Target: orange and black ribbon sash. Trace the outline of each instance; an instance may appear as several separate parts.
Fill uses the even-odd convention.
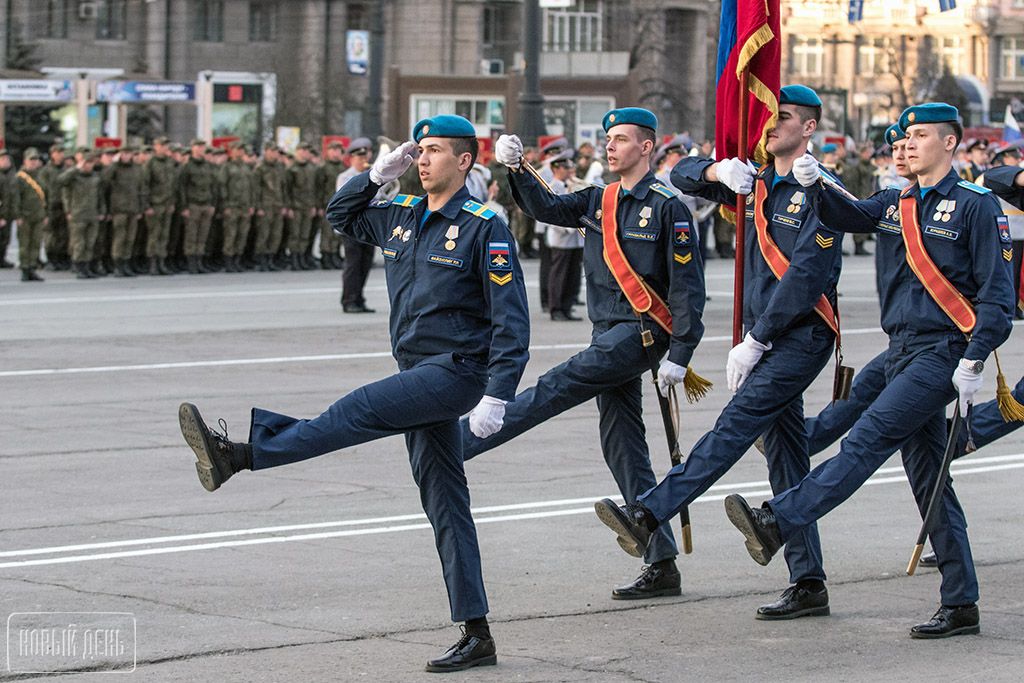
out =
[[[767,184],[763,178],[757,178],[754,202],[754,219],[760,250],[766,262],[777,279],[781,280],[788,269],[790,263],[768,232],[768,223],[764,211],[764,206],[767,196]],[[838,317],[827,297],[822,295],[815,305],[814,310],[825,322],[834,333],[839,337],[840,331]]]
[[[976,316],[973,307],[970,303],[941,272],[925,249],[921,230],[919,225],[916,199],[911,192],[900,197],[900,215],[903,239],[908,263],[918,279],[935,302],[965,335],[975,328]]]
[[[632,307],[637,314],[647,313],[666,333],[672,334],[672,321],[670,309],[663,299],[654,291],[630,265],[621,247],[617,232],[617,213],[620,183],[615,181],[604,188],[602,196],[602,210],[603,254],[606,264]]]

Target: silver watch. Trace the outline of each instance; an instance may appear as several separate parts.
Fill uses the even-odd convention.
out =
[[[976,360],[972,361],[964,359],[963,364],[964,369],[969,371],[974,374],[978,375],[982,374],[984,367],[984,362],[980,360]]]

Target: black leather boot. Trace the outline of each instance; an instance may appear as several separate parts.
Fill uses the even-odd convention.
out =
[[[786,589],[776,602],[761,606],[757,610],[755,618],[759,620],[784,620],[807,616],[826,616],[830,614],[827,588],[820,582],[813,586],[799,583]]]
[[[667,596],[681,596],[681,577],[674,560],[668,559],[656,562],[644,567],[639,577],[629,584],[617,587],[612,592],[612,599],[621,600],[630,600],[643,599]]]
[[[931,639],[944,638],[959,635],[980,634],[980,614],[976,604],[958,606],[950,606],[942,605],[929,621],[915,626],[911,630],[911,637],[918,639]]]
[[[767,507],[751,509],[743,497],[737,494],[731,494],[725,500],[725,508],[729,519],[744,535],[746,539],[745,545],[750,555],[758,564],[767,565],[775,554],[783,544],[774,513]]]
[[[620,547],[630,555],[638,558],[643,556],[650,542],[651,534],[658,525],[657,521],[646,508],[639,504],[628,504],[624,506],[619,506],[610,499],[603,499],[595,504],[595,511],[600,520],[618,535]]]
[[[197,458],[195,465],[201,484],[209,491],[214,491],[235,473],[244,469],[252,469],[252,451],[250,443],[234,443],[228,439],[226,423],[221,419],[220,426],[224,433],[213,432],[203,421],[197,408],[193,404],[183,403],[179,408],[179,424],[186,442],[193,450]]]
[[[497,663],[495,642],[493,638],[474,635],[466,632],[463,626],[463,636],[439,658],[429,661],[426,666],[426,671],[440,673],[460,671],[477,666],[489,666]]]

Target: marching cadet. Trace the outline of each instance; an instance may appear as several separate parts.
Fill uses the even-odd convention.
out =
[[[279,160],[280,152],[274,143],[266,142],[264,146],[263,158],[254,171],[255,178],[256,235],[254,252],[258,261],[258,271],[265,272],[279,269],[273,262],[282,241],[284,219],[288,211],[285,199],[285,167]]]
[[[391,435],[404,434],[421,501],[434,532],[450,602],[452,621],[465,622],[465,634],[441,657],[427,663],[427,672],[447,672],[496,663],[495,645],[486,620],[488,610],[459,437],[459,417],[483,401],[511,401],[528,358],[529,324],[523,275],[510,244],[511,236],[506,225],[485,207],[469,199],[464,182],[478,151],[473,125],[462,117],[442,115],[416,123],[413,139],[378,159],[370,170],[350,180],[332,199],[326,216],[336,230],[378,246],[384,253],[391,306],[390,330],[398,374],[360,388],[341,398],[316,419],[302,420],[256,408],[251,411],[251,443],[235,443],[207,428],[194,405],[183,403],[178,413],[182,432],[198,459],[196,468],[203,486],[212,492],[241,468],[258,470],[300,461]],[[427,197],[400,195],[393,201],[374,199],[381,187],[405,173],[415,158]]]
[[[306,249],[312,236],[311,232],[312,220],[316,214],[318,205],[316,179],[317,167],[310,162],[310,151],[313,147],[308,143],[302,143],[295,149],[295,163],[288,169],[286,191],[291,212],[291,225],[288,238],[288,246],[290,254],[290,262],[289,266],[291,270],[311,270],[314,266],[311,257],[306,255]]]
[[[343,265],[341,303],[344,313],[374,313],[374,309],[367,307],[363,291],[372,266],[375,250],[373,246],[344,234],[341,238],[345,251],[345,259]],[[350,167],[336,176],[336,186],[339,190],[350,180],[365,172],[370,166],[372,155],[372,144],[369,138],[362,137],[351,141],[349,151]],[[388,184],[379,191],[377,200],[395,198],[398,185],[397,181]]]
[[[248,238],[250,222],[255,210],[254,191],[255,179],[252,171],[243,160],[244,146],[240,141],[232,142],[229,149],[229,160],[221,166],[219,179],[221,188],[223,220],[224,225],[223,238],[223,253],[226,272],[245,272],[241,260]]]
[[[35,271],[40,266],[39,259],[40,249],[44,231],[48,220],[47,211],[48,207],[46,190],[41,180],[41,158],[36,148],[27,148],[24,154],[22,167],[16,175],[11,194],[13,205],[12,213],[17,217],[17,233],[19,245],[19,265],[22,271],[21,282],[44,281]]]
[[[16,217],[13,212],[13,206],[14,178],[15,174],[12,156],[5,150],[0,148],[0,268],[5,269],[13,268],[14,264],[6,261],[6,253],[10,243],[12,226]]]
[[[745,217],[748,225],[742,256],[746,264],[743,319],[747,334],[728,356],[726,375],[733,396],[710,431],[699,440],[683,463],[674,467],[661,482],[621,508],[607,498],[594,506],[599,518],[619,535],[622,549],[647,549],[654,532],[703,493],[735,464],[762,433],[772,490],[781,491],[800,480],[809,470],[802,395],[828,362],[837,338],[836,287],[841,267],[841,235],[830,229],[813,210],[791,172],[793,162],[805,153],[821,114],[821,101],[814,91],[804,85],[790,85],[781,89],[778,121],[767,132],[766,150],[775,160],[756,174],[749,162],[729,158],[718,162],[696,158],[685,158],[672,172],[673,183],[683,192],[728,205],[736,205],[736,195],[748,195]],[[816,527],[812,525],[790,539],[786,549],[791,584],[776,602],[759,607],[755,617],[764,621],[830,614],[821,549]]]
[[[317,168],[316,185],[319,199],[318,208],[318,213],[322,218],[326,207],[336,190],[336,181],[339,175],[345,171],[346,167],[342,157],[345,151],[341,142],[335,140],[328,144],[325,153],[324,163]],[[341,239],[333,230],[328,222],[322,220],[322,227],[320,235],[321,268],[326,269],[342,269],[342,261],[340,253]]]
[[[40,170],[40,183],[46,190],[48,205],[48,221],[44,231],[44,247],[49,266],[56,271],[68,270],[71,266],[68,251],[68,227],[61,202],[61,194],[57,180],[64,171],[65,153],[62,147],[55,144],[50,147],[48,163]]]
[[[521,392],[507,409],[501,402],[482,402],[462,425],[463,446],[467,460],[506,442],[554,416],[596,397],[602,453],[622,495],[630,502],[655,483],[642,418],[642,375],[661,359],[658,378],[663,392],[683,380],[693,353],[703,334],[704,280],[689,212],[670,189],[657,182],[649,167],[656,140],[657,118],[649,110],[632,107],[608,111],[603,118],[609,164],[623,180],[603,188],[591,186],[572,194],[553,195],[523,165],[523,145],[516,136],[502,135],[495,144],[495,158],[510,168],[508,175],[516,202],[531,218],[557,226],[585,226],[584,263],[586,274],[588,312],[593,328],[591,346],[543,374],[535,386]],[[681,594],[681,580],[674,559],[678,553],[668,522],[658,528],[649,547],[632,553],[647,562],[638,579],[612,590],[612,599],[638,599]],[[654,340],[650,348],[644,345],[645,334]]]
[[[78,279],[87,279],[101,276],[98,261],[98,255],[94,251],[101,218],[105,213],[100,190],[101,181],[98,173],[93,171],[99,158],[99,153],[89,151],[76,156],[79,160],[74,168],[68,170],[58,178],[62,195],[62,204],[66,211],[66,217],[69,225],[72,266]]]
[[[884,389],[843,440],[838,454],[816,468],[800,482],[754,510],[739,495],[726,498],[727,516],[745,536],[748,551],[759,564],[767,564],[780,545],[849,498],[898,448],[922,517],[940,473],[946,430],[945,407],[956,398],[960,415],[966,413],[981,385],[985,359],[1010,335],[1013,298],[1008,262],[999,243],[1008,226],[991,191],[960,179],[952,167],[953,155],[963,133],[956,108],[944,103],[928,103],[908,107],[897,122],[907,135],[907,159],[917,181],[905,190],[886,190],[859,202],[819,181],[819,169],[806,158],[795,163],[794,173],[825,220],[851,231],[878,231],[877,251],[890,250],[895,267],[883,273],[882,325],[890,339]],[[979,632],[978,586],[963,513],[951,482],[947,479],[930,539],[942,574],[940,607],[931,619],[910,629],[912,638],[939,638]]]
[[[137,233],[138,219],[141,215],[146,202],[144,195],[144,171],[133,160],[134,148],[126,147],[120,151],[115,162],[103,170],[101,177],[101,191],[110,216],[112,230],[111,253],[114,264],[114,273],[116,277],[133,277],[136,273],[131,269],[130,260]]]
[[[146,253],[150,275],[169,275],[174,272],[167,263],[171,221],[173,217],[177,170],[172,157],[168,138],[160,137],[154,140],[153,153],[145,163],[143,177],[143,190],[149,202],[145,212],[147,227]]]
[[[182,167],[178,176],[177,200],[176,205],[181,216],[185,219],[183,252],[188,262],[188,273],[193,274],[212,272],[204,265],[203,260],[218,196],[216,169],[206,158],[206,142],[200,139],[192,139],[190,146],[190,157]]]

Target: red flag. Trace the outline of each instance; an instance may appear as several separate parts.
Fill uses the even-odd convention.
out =
[[[780,82],[781,38],[779,0],[723,0],[722,4],[718,58],[718,75],[716,95],[716,159],[739,156],[739,107],[740,73],[748,68],[747,127],[747,157],[761,163],[766,162],[765,132],[774,126],[778,113],[778,97]]]

